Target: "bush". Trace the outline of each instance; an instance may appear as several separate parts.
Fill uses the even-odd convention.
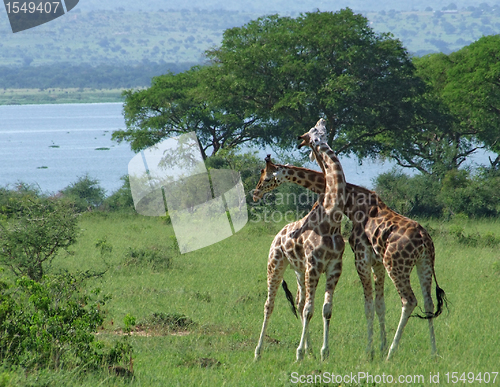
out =
[[[125,261],[122,263],[126,266],[132,266],[149,267],[154,270],[159,269],[167,269],[171,267],[173,253],[166,249],[160,247],[154,246],[149,247],[151,248],[129,248],[126,254]]]
[[[27,195],[23,196],[17,195],[9,198],[7,205],[2,206],[1,214],[4,219],[0,219],[0,264],[7,266],[18,276],[26,276],[34,280],[40,280],[44,273],[43,264],[52,260],[59,249],[66,248],[76,242],[77,232],[77,221],[72,204],[63,200],[51,198],[38,198]]]
[[[375,179],[375,190],[389,207],[402,214],[410,217],[414,216],[437,217],[441,216],[443,209],[443,204],[437,200],[441,184],[436,178],[430,175],[418,175],[411,177],[398,170],[391,170],[393,171],[381,174]]]
[[[123,183],[122,187],[117,190],[104,200],[104,208],[109,211],[131,212],[135,211],[133,199],[130,187],[129,176],[125,174],[121,179]]]
[[[105,190],[99,186],[99,180],[90,178],[87,174],[83,176],[78,178],[77,182],[71,184],[62,190],[61,193],[66,197],[74,201],[76,207],[79,212],[83,212],[97,208],[105,201]]]
[[[190,329],[198,325],[192,320],[188,317],[182,314],[178,313],[167,313],[159,312],[157,313],[153,313],[149,316],[143,321],[136,325],[138,329],[158,331],[175,332]]]
[[[27,369],[43,368],[62,369],[70,369],[75,367],[94,368],[112,364],[125,363],[131,355],[132,349],[128,343],[115,343],[113,347],[106,346],[103,342],[96,340],[95,334],[104,321],[105,314],[103,307],[109,298],[101,295],[99,289],[86,292],[84,287],[87,276],[83,274],[75,275],[67,273],[56,276],[44,276],[40,283],[25,277],[18,279],[14,285],[10,285],[4,280],[0,280],[0,359],[4,364],[19,365]]]
[[[387,205],[400,213],[407,216],[442,217],[449,218],[462,214],[468,217],[495,217],[500,215],[500,178],[498,174],[480,171],[474,174],[466,170],[452,170],[447,172],[441,180],[431,175],[418,175],[411,177],[401,172],[395,170],[380,175],[376,178],[375,189]]]

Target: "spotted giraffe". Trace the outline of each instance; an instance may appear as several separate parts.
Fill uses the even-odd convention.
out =
[[[264,309],[264,320],[258,344],[255,350],[255,360],[260,357],[264,338],[267,326],[274,307],[274,300],[285,270],[290,265],[296,274],[298,286],[298,308],[302,323],[302,332],[300,342],[296,354],[297,361],[302,360],[306,351],[310,347],[308,329],[309,323],[313,315],[315,293],[320,275],[324,272],[326,276],[326,286],[323,313],[324,330],[323,335],[323,345],[321,349],[321,360],[326,359],[329,354],[328,337],[329,327],[332,311],[332,301],[333,293],[342,271],[342,257],[345,245],[340,231],[345,190],[345,179],[342,168],[336,156],[326,143],[318,140],[323,137],[321,133],[326,131],[325,122],[322,118],[317,123],[315,127],[301,137],[307,145],[312,141],[313,152],[317,152],[318,163],[324,172],[325,180],[325,188],[316,207],[302,219],[287,225],[275,236],[270,248],[267,270],[268,276],[268,295]]]
[[[416,222],[395,212],[385,205],[375,192],[346,182],[344,213],[353,222],[353,228],[349,239],[349,243],[355,255],[355,264],[364,292],[368,339],[367,352],[372,357],[374,307],[373,306],[373,288],[370,271],[373,271],[375,286],[375,306],[380,326],[381,352],[385,349],[386,341],[384,287],[385,269],[388,273],[402,299],[402,313],[396,334],[387,356],[387,361],[391,358],[398,346],[404,328],[417,303],[410,284],[410,272],[416,266],[424,298],[425,316],[417,315],[415,316],[428,319],[432,352],[437,353],[432,319],[440,315],[446,300],[444,292],[437,284],[434,268],[434,246],[431,238],[424,228]],[[325,182],[323,173],[309,169],[287,165],[273,164],[269,154],[266,158],[266,168],[261,171],[261,177],[253,195],[254,201],[260,200],[265,193],[271,191],[286,181],[293,182],[320,194],[324,191]],[[431,295],[432,276],[436,282],[437,311],[433,312],[434,306]]]

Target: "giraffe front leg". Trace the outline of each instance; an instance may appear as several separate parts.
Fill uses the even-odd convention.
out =
[[[261,332],[257,346],[255,350],[255,355],[254,360],[257,361],[260,357],[262,350],[263,343],[269,319],[273,311],[275,298],[283,277],[284,271],[287,266],[283,255],[279,249],[270,253],[268,264],[268,294],[264,309],[264,319]]]
[[[336,286],[340,277],[342,270],[342,255],[340,258],[332,261],[328,264],[326,272],[327,279],[326,284],[325,295],[325,299],[323,307],[323,320],[324,324],[323,339],[323,345],[321,349],[321,360],[324,361],[328,358],[329,354],[329,330],[332,313],[332,304],[333,294]]]

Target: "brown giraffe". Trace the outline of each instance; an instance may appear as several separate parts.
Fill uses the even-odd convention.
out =
[[[375,192],[346,182],[344,213],[354,224],[349,240],[350,245],[354,253],[356,268],[364,289],[365,303],[365,313],[367,320],[368,343],[367,351],[372,357],[373,327],[374,312],[373,303],[373,287],[370,275],[370,268],[373,272],[375,283],[375,307],[380,324],[381,352],[386,346],[384,287],[384,267],[394,283],[401,298],[403,307],[400,323],[387,357],[388,361],[397,348],[404,328],[417,303],[410,284],[410,272],[416,264],[424,299],[425,316],[416,316],[428,319],[432,351],[434,355],[436,351],[435,338],[432,319],[441,314],[443,305],[446,301],[444,291],[438,286],[434,270],[434,246],[431,238],[424,228],[417,223],[395,212],[385,205]],[[254,201],[260,200],[264,194],[276,188],[285,181],[293,182],[318,193],[323,193],[325,182],[322,172],[294,166],[273,164],[269,154],[266,158],[266,168],[261,171],[261,178],[254,192]],[[437,311],[433,313],[434,306],[431,296],[432,276],[436,281]]]
[[[317,205],[302,219],[287,225],[277,234],[271,245],[268,260],[268,295],[264,309],[264,319],[261,333],[258,344],[255,350],[255,360],[260,357],[263,342],[268,322],[273,310],[275,297],[286,268],[289,264],[296,273],[298,288],[298,309],[300,313],[302,324],[302,333],[296,356],[298,361],[302,360],[306,351],[309,347],[308,325],[313,315],[315,293],[320,275],[324,272],[326,276],[326,286],[323,313],[324,328],[323,337],[323,345],[321,349],[321,360],[326,359],[329,354],[328,339],[329,327],[332,311],[332,296],[342,271],[342,257],[345,245],[340,231],[343,208],[345,185],[345,180],[342,168],[336,156],[326,143],[319,140],[325,130],[325,122],[322,118],[317,123],[315,127],[301,137],[307,145],[310,141],[318,144],[314,152],[319,152],[317,159],[320,166],[324,172],[325,180],[325,188]]]

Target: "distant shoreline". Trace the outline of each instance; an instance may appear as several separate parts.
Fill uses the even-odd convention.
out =
[[[116,102],[124,102],[122,92],[127,89],[107,89],[75,88],[50,88],[45,90],[35,89],[10,89],[0,90],[0,105],[17,105],[40,104],[54,104],[77,103],[93,103]]]

